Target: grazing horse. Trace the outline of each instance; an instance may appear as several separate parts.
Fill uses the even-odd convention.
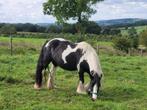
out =
[[[88,92],[92,97],[93,100],[97,99],[97,94],[99,90],[101,83],[100,85],[100,81],[102,77],[102,72],[99,59],[95,51],[92,47],[92,46],[85,42],[73,43],[67,40],[60,38],[55,38],[47,42],[46,40],[46,42],[43,46],[39,57],[36,72],[36,81],[34,85],[35,90],[36,89],[40,89],[42,84],[42,71],[47,68],[50,63],[52,64],[50,70],[49,79],[48,77],[47,86],[50,90],[51,89],[54,87],[54,77],[55,71],[58,66],[66,70],[72,71],[74,70],[78,70],[79,76],[79,84],[77,88],[77,92],[80,93],[84,93]],[[89,74],[90,80],[91,78],[89,85],[88,83],[86,87],[84,87],[84,72],[86,72]]]

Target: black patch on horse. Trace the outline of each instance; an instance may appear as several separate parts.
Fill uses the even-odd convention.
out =
[[[90,71],[89,66],[86,60],[83,60],[80,64],[80,69],[84,70],[84,72],[86,72],[90,74]]]
[[[77,65],[79,62],[79,61],[83,54],[82,53],[83,50],[81,49],[77,49],[77,51],[76,52],[72,52],[68,55],[67,55],[65,59],[67,62],[68,63],[64,63],[63,61],[63,68],[69,70],[77,70]],[[61,66],[62,68],[62,65]]]

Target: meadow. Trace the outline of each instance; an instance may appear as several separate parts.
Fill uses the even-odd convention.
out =
[[[146,24],[145,26],[136,26],[134,27],[136,30],[138,34],[142,32],[143,30],[147,29],[147,28]],[[122,36],[123,35],[128,35],[128,29],[122,28],[120,28]],[[127,27],[130,29],[132,27]]]
[[[13,38],[13,54],[11,57],[10,52],[9,43],[10,39],[7,37],[0,37],[0,110],[146,110],[147,108],[147,56],[132,56],[113,54],[112,51],[108,51],[104,49],[100,51],[99,55],[103,72],[104,72],[104,77],[102,81],[102,86],[100,91],[98,95],[98,99],[94,102],[93,102],[88,95],[80,95],[76,93],[76,88],[78,84],[78,75],[76,71],[70,72],[71,71],[66,71],[60,68],[57,69],[55,83],[57,87],[52,90],[47,90],[45,82],[41,90],[34,90],[33,88],[36,65],[40,50],[42,45],[46,39],[28,38]],[[112,42],[98,42],[99,45],[103,47],[107,47],[112,49]],[[88,81],[88,76],[85,72],[86,81]]]

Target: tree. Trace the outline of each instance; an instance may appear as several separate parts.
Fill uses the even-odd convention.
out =
[[[139,37],[139,41],[141,45],[143,45],[147,47],[147,29],[145,30],[144,31],[140,33]]]
[[[46,32],[51,33],[60,33],[61,31],[61,30],[60,26],[56,25],[50,25],[46,30]]]
[[[83,26],[83,30],[84,32],[83,33],[98,34],[100,34],[101,28],[96,22],[92,21],[83,21],[81,24],[82,28]]]
[[[56,18],[59,23],[63,23],[70,19],[70,18],[74,20],[77,20],[78,22],[78,27],[82,27],[80,26],[82,21],[88,20],[88,19],[91,15],[96,13],[96,10],[92,8],[92,5],[96,4],[98,2],[103,1],[105,0],[49,0],[43,4],[44,15],[45,14],[52,15]],[[79,29],[80,31],[80,28]]]
[[[62,32],[65,33],[70,33],[74,34],[77,33],[75,24],[70,24],[64,23],[62,27]]]
[[[0,30],[0,33],[3,34],[8,34],[6,35],[15,34],[16,33],[16,29],[13,25],[7,24],[3,26],[2,26]]]
[[[113,40],[113,42],[114,46],[113,44],[114,48],[115,48],[119,50],[123,51],[127,53],[129,52],[129,49],[131,46],[130,40],[125,36],[120,37],[116,38]]]
[[[104,27],[101,32],[101,33],[105,35],[109,35],[111,30],[109,27]]]
[[[133,48],[137,48],[139,43],[139,39],[136,29],[133,27],[128,30],[129,38],[131,42],[131,47]]]

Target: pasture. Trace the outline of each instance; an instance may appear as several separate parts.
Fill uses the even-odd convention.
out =
[[[147,29],[147,26],[136,26],[133,28],[135,28],[138,34],[142,32],[143,30]],[[128,29],[122,28],[120,28],[122,36],[123,35],[128,35]],[[128,28],[130,28],[129,26]]]
[[[80,95],[76,93],[76,88],[78,84],[78,75],[76,71],[71,72],[63,70],[60,68],[57,69],[55,83],[57,87],[55,89],[51,90],[46,89],[46,83],[41,90],[34,90],[33,88],[36,65],[40,49],[45,40],[46,39],[24,38],[13,38],[13,56],[10,56],[9,42],[9,38],[5,37],[0,37],[0,109],[3,110],[64,110],[84,110],[82,109],[89,110],[143,110],[147,109],[147,56],[124,56],[111,54],[107,51],[103,52],[104,50],[99,55],[103,72],[104,72],[104,77],[102,82],[102,86],[97,100],[93,102],[88,95]],[[110,48],[112,43],[110,42],[99,42],[99,46],[100,45]],[[86,81],[88,81],[88,76],[89,75],[85,74]]]

